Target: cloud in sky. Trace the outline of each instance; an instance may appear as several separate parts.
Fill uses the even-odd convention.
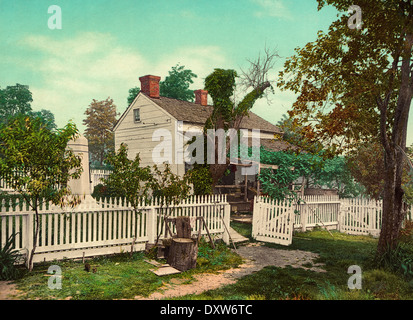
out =
[[[254,3],[258,5],[257,9],[258,9],[254,14],[258,17],[268,16],[273,17],[285,19],[292,19],[292,15],[291,13],[285,5],[283,1],[284,0],[252,0],[253,2]]]
[[[82,122],[84,118],[84,112],[93,99],[101,100],[111,97],[121,113],[125,110],[128,91],[131,87],[140,86],[139,77],[148,74],[159,75],[164,79],[171,67],[179,63],[198,75],[193,84],[194,89],[203,87],[203,78],[211,72],[214,67],[225,66],[227,59],[224,52],[217,46],[206,46],[182,47],[157,56],[145,57],[138,50],[119,45],[117,39],[110,34],[93,32],[81,33],[70,39],[55,39],[51,37],[42,35],[31,35],[24,38],[19,42],[20,46],[32,53],[33,59],[25,61],[25,66],[37,74],[42,83],[29,86],[34,98],[33,106],[50,110],[55,114],[57,124],[60,128],[72,119],[83,132]]]

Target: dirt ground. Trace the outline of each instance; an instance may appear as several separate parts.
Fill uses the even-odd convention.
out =
[[[190,283],[182,283],[187,280],[178,279],[174,279],[161,290],[147,297],[136,296],[135,299],[144,300],[149,300],[164,299],[191,294],[199,294],[206,291],[218,288],[222,286],[234,283],[240,278],[244,276],[260,270],[266,266],[271,266],[284,267],[288,265],[298,268],[309,269],[318,272],[325,272],[321,264],[315,264],[314,260],[319,256],[315,253],[298,250],[283,250],[270,248],[263,246],[258,243],[254,243],[238,247],[237,252],[243,257],[245,262],[240,267],[220,272],[216,274],[199,274],[194,276],[195,280]],[[14,299],[8,295],[15,295],[19,293],[15,285],[7,281],[0,281],[0,300],[5,300]],[[311,268],[302,265],[309,266],[308,262],[312,264]]]
[[[181,279],[176,279],[167,285],[160,291],[154,293],[146,298],[138,296],[134,299],[145,300],[149,300],[164,299],[192,294],[199,294],[205,291],[216,289],[222,286],[234,283],[240,278],[244,276],[260,270],[267,266],[271,266],[284,267],[288,265],[297,268],[302,268],[319,272],[325,272],[321,264],[315,264],[314,259],[319,258],[317,254],[310,252],[298,250],[281,250],[266,247],[256,243],[238,247],[237,251],[244,259],[245,263],[238,268],[223,271],[217,274],[201,274],[194,276],[195,280],[188,284],[183,284]],[[308,262],[312,264],[311,268],[302,266],[305,265],[309,266]]]
[[[17,289],[16,290],[16,285],[8,281],[0,281],[0,300],[10,300],[14,298],[10,298],[9,295],[15,295],[19,293]]]

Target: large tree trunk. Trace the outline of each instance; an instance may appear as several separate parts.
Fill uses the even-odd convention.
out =
[[[402,166],[403,162],[397,164],[394,157],[391,161],[385,161],[386,166],[385,173],[385,180],[383,200],[382,226],[377,251],[377,257],[380,258],[387,252],[393,250],[397,247],[400,232],[403,221],[405,217],[405,212],[403,206],[403,194],[404,192],[401,187]]]
[[[389,90],[385,98],[379,106],[380,110],[380,127],[381,141],[385,151],[385,171],[382,222],[382,226],[377,251],[377,258],[381,257],[387,252],[395,249],[398,244],[398,240],[402,224],[406,214],[404,208],[402,182],[403,169],[405,161],[403,152],[406,147],[407,128],[410,106],[413,94],[413,85],[411,71],[411,54],[413,42],[413,32],[406,35],[405,45],[403,54],[396,54],[393,63],[393,73],[390,77],[390,81]],[[387,124],[388,107],[390,98],[393,93],[392,87],[397,68],[399,61],[399,57],[402,57],[400,89],[398,95],[397,105],[395,110],[391,136],[388,135]]]

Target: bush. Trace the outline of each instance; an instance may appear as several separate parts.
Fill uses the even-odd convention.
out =
[[[14,264],[20,259],[20,255],[18,251],[13,249],[13,245],[15,237],[16,237],[17,233],[10,236],[3,247],[0,247],[0,280],[11,280],[16,279],[19,275],[19,271]]]
[[[398,273],[402,275],[408,280],[413,280],[413,244],[409,243],[399,242],[397,248],[393,250],[389,250],[385,253],[382,256],[378,262],[378,266],[390,271]]]
[[[124,197],[124,195],[119,194],[109,187],[102,184],[99,184],[95,186],[92,194],[92,197],[96,199],[110,198],[114,197],[115,198],[121,197]]]

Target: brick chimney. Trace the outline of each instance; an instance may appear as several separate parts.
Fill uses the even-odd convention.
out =
[[[208,91],[206,90],[199,89],[194,91],[195,95],[195,103],[203,106],[207,106],[208,95]]]
[[[152,98],[159,98],[159,82],[161,78],[157,76],[149,75],[145,75],[147,76],[140,77],[139,79],[141,83],[141,91],[147,95]]]

